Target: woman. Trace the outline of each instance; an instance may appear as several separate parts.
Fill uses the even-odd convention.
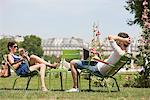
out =
[[[56,67],[57,64],[51,64],[47,62],[39,57],[35,55],[31,55],[28,60],[29,60],[30,67],[28,67],[28,64],[24,62],[24,60],[19,56],[15,55],[15,54],[17,51],[18,47],[16,42],[14,41],[10,42],[9,42],[7,46],[8,48],[9,53],[8,56],[8,60],[10,64],[14,67],[15,70],[16,68],[16,73],[19,75],[27,74],[29,71],[33,71],[38,69],[40,70],[41,88],[42,91],[47,91],[47,89],[45,85],[45,80],[44,82],[45,74],[46,66],[52,67]],[[27,55],[23,54],[23,56],[27,56],[28,57]]]

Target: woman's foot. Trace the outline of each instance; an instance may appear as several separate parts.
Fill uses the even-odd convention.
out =
[[[41,87],[41,91],[46,92],[49,90],[45,87]]]
[[[49,67],[53,68],[57,68],[58,64],[59,63],[56,63],[47,65]]]

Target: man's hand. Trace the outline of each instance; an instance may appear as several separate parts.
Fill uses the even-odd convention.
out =
[[[126,38],[123,38],[116,35],[109,35],[108,38],[110,40],[116,40],[122,42],[124,42],[126,44],[130,44],[131,42],[131,38],[130,37]]]

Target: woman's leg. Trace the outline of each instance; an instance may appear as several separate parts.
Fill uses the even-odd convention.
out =
[[[41,87],[42,91],[47,91],[47,89],[45,85],[45,79],[44,81],[45,76],[45,72],[46,68],[45,64],[36,64],[38,65],[34,65],[29,67],[30,71],[32,71],[36,70],[40,68],[40,73],[41,83]]]
[[[35,55],[31,55],[30,58],[30,64],[33,65],[36,63],[43,64],[47,65],[45,66],[54,67],[54,69],[57,65],[57,63],[51,64],[47,62],[43,59]]]

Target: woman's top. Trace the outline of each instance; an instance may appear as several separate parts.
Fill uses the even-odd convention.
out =
[[[30,72],[29,67],[27,63],[28,62],[22,61],[18,68],[16,70],[17,75],[24,75]],[[12,55],[13,59],[14,57],[14,62],[16,62],[22,59],[20,58],[22,57],[20,57],[16,55]]]

